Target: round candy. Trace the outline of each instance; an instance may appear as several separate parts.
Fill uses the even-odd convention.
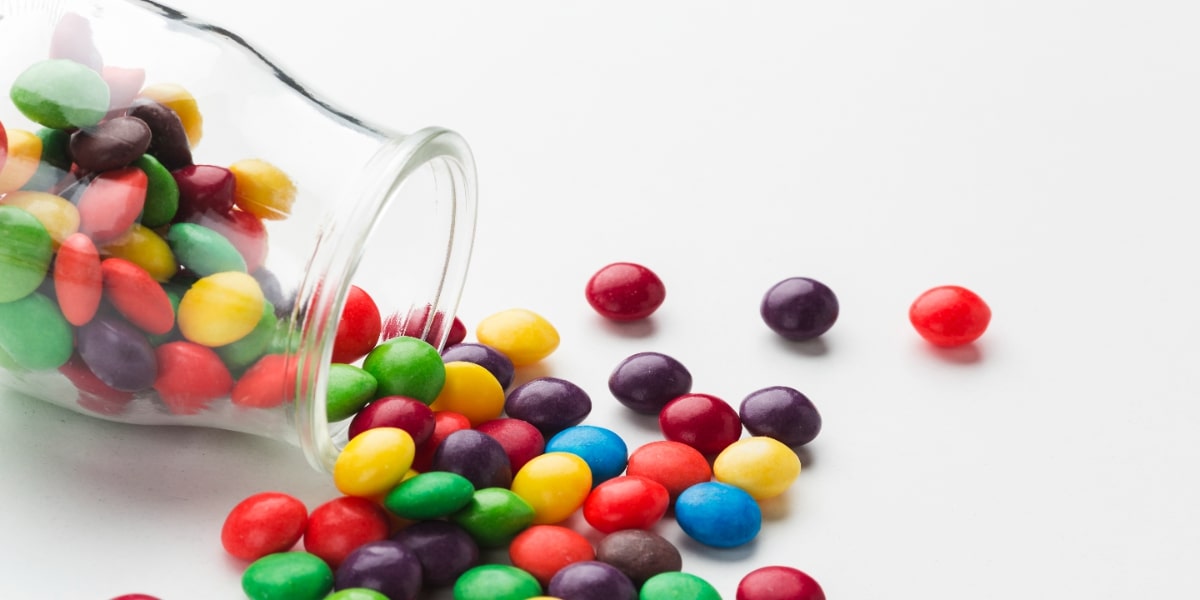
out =
[[[659,414],[660,428],[667,440],[681,442],[693,447],[705,455],[715,455],[741,437],[742,427],[738,413],[722,399],[706,394],[691,393],[678,397],[667,404]]]
[[[685,598],[691,600],[722,600],[719,592],[709,583],[703,579],[693,574],[680,572],[667,572],[655,576],[646,581],[639,593],[639,600],[677,600]]]
[[[607,533],[625,529],[648,529],[654,526],[665,514],[670,503],[668,491],[662,484],[644,477],[626,475],[613,478],[598,485],[588,496],[583,504],[583,514],[586,521],[600,532]]]
[[[221,541],[226,552],[238,558],[252,561],[270,554],[289,550],[301,539],[308,519],[307,507],[301,501],[290,495],[278,492],[262,492],[250,496],[237,503],[227,516],[222,527]]]
[[[547,357],[558,347],[560,339],[557,331],[543,316],[526,309],[509,309],[486,317],[476,327],[476,338],[480,343],[494,348],[509,358],[515,368],[533,364]]]
[[[149,154],[144,154],[134,161],[132,165],[143,171],[147,177],[147,188],[143,211],[140,224],[150,228],[156,228],[169,224],[178,209],[179,195],[178,185],[168,169],[156,158]]]
[[[233,163],[229,168],[236,180],[234,199],[237,206],[243,210],[261,219],[274,220],[281,220],[288,217],[297,194],[296,186],[284,172],[277,167],[261,159],[245,159]]]
[[[816,280],[804,277],[793,277],[779,282],[770,288],[764,296],[760,306],[760,312],[763,320],[771,329],[786,339],[797,341],[810,340],[823,334],[833,326],[838,317],[839,305],[836,296],[828,286]]]
[[[440,587],[453,584],[457,578],[469,569],[477,565],[479,561],[479,548],[475,541],[466,531],[456,524],[439,520],[430,520],[413,523],[393,535],[392,539],[405,545],[415,553],[421,564],[423,582],[426,587]]]
[[[588,425],[577,425],[563,430],[553,436],[546,444],[545,452],[567,452],[580,457],[587,463],[591,471],[593,487],[622,473],[627,466],[628,447],[618,434],[609,429]]]
[[[72,134],[69,145],[70,153],[76,164],[81,168],[88,171],[104,171],[128,166],[142,156],[148,149],[151,139],[151,131],[145,122],[135,117],[127,116],[117,116],[102,122],[94,126],[79,130]]]
[[[158,367],[155,351],[141,331],[119,318],[99,315],[76,330],[76,346],[82,359],[101,381],[113,388],[122,391],[134,392],[150,389],[155,383]]]
[[[671,497],[675,497],[693,485],[711,480],[712,474],[709,462],[698,450],[681,442],[669,441],[654,441],[646,444],[634,450],[629,456],[626,474],[644,477],[656,481],[664,486]]]
[[[271,354],[262,357],[243,373],[234,386],[230,394],[231,401],[234,405],[251,408],[272,408],[291,400],[295,394],[295,384],[298,361],[279,354]]]
[[[530,526],[534,518],[534,508],[519,496],[507,489],[500,487],[477,489],[468,505],[452,515],[451,520],[461,526],[474,538],[481,548],[499,548],[508,544],[516,535]]]
[[[554,524],[565,520],[575,512],[589,496],[592,485],[591,472],[586,462],[574,454],[550,452],[534,458],[527,462],[513,478],[511,490],[531,505],[535,511],[534,524]]]
[[[210,348],[185,341],[177,341],[164,344],[154,349],[158,370],[153,386],[171,414],[184,415],[196,414],[207,408],[215,400],[229,395],[233,385],[232,376],[218,355]]]
[[[9,302],[29,295],[41,284],[49,268],[53,252],[52,238],[46,228],[35,216],[24,210],[14,206],[0,205],[0,302]]]
[[[797,569],[787,566],[773,565],[755,569],[743,577],[739,583],[736,592],[736,600],[825,600],[826,597],[820,585],[809,575]]]
[[[50,193],[31,191],[18,191],[5,194],[0,199],[0,204],[19,208],[34,216],[45,228],[52,241],[52,245],[56,248],[69,236],[78,232],[80,221],[78,209],[66,199]]]
[[[100,244],[115,240],[127,232],[137,220],[143,209],[148,185],[148,180],[144,172],[136,167],[126,167],[100,173],[87,185],[78,201],[77,205],[80,216],[80,231],[89,235],[95,243]]]
[[[547,591],[550,595],[575,600],[637,600],[637,592],[632,582],[624,573],[612,566],[598,561],[580,561],[566,566],[553,576],[547,587]]]
[[[244,258],[228,239],[213,229],[192,223],[185,222],[172,225],[166,235],[165,239],[179,263],[198,276],[202,277],[222,272],[231,271],[246,272],[247,268]]]
[[[754,436],[737,441],[724,449],[716,458],[713,464],[713,471],[716,481],[736,486],[744,490],[757,500],[763,500],[775,497],[787,490],[801,473],[801,463],[797,455],[790,447],[770,437]]]
[[[510,544],[508,551],[512,564],[532,574],[543,586],[547,585],[554,574],[567,565],[578,562],[595,560],[595,552],[591,544],[584,536],[572,529],[556,525],[534,525],[517,535]]]
[[[114,308],[132,324],[150,334],[161,335],[173,329],[175,318],[175,310],[165,290],[146,271],[136,264],[122,258],[106,258],[101,263],[104,297]]]
[[[0,193],[14,191],[26,185],[36,174],[40,166],[43,152],[43,143],[40,137],[31,132],[17,129],[9,129],[7,133],[7,144],[6,161],[0,169]]]
[[[168,83],[157,83],[143,88],[140,93],[141,97],[153,100],[168,108],[177,115],[186,133],[190,146],[195,147],[199,142],[202,136],[203,119],[198,107],[197,101],[189,91],[180,85]]]
[[[336,458],[333,470],[334,485],[343,493],[350,496],[373,497],[389,492],[400,482],[409,471],[415,450],[415,446],[411,437],[406,431],[396,428],[383,427],[368,430],[350,440]]]
[[[15,106],[29,119],[42,125],[56,129],[85,128],[99,123],[108,111],[110,98],[108,85],[97,72],[75,61],[66,59],[47,59],[31,65],[12,82],[10,97]]]
[[[54,302],[40,293],[34,292],[17,300],[0,303],[0,347],[11,361],[23,368],[34,371],[56,369],[63,365],[71,358],[73,345],[72,330]],[[106,344],[102,341],[97,345],[95,339],[89,337],[90,351]],[[135,352],[133,364],[143,358],[140,346]],[[81,339],[87,334],[81,329],[78,335]],[[138,378],[139,385],[145,380]],[[149,355],[152,361],[153,355],[151,350]],[[153,369],[152,362],[147,368]]]
[[[651,531],[639,529],[627,529],[614,532],[602,538],[598,543],[596,549],[596,560],[612,565],[627,575],[640,588],[646,580],[660,573],[678,571],[682,568],[682,558],[678,549],[665,538]]]
[[[419,472],[430,472],[434,455],[446,438],[454,432],[471,428],[469,420],[465,416],[449,411],[434,412],[434,430],[427,440],[418,447],[414,460],[412,468]]]
[[[279,326],[279,320],[276,316],[273,304],[269,301],[264,301],[262,312],[259,322],[251,332],[235,342],[216,348],[217,353],[231,370],[241,372],[256,362],[267,352],[277,333]],[[178,302],[183,293],[177,293],[174,301],[177,309]],[[172,296],[172,291],[168,288],[168,295]]]
[[[466,506],[472,499],[475,489],[469,480],[455,473],[440,471],[429,471],[405,480],[388,493],[383,503],[386,508],[393,513],[406,519],[419,520],[435,519],[447,516]]]
[[[390,539],[365,543],[353,551],[346,557],[336,570],[334,584],[336,589],[359,588],[373,589],[380,592],[390,600],[414,600],[422,587],[422,571],[421,564],[416,554],[404,544]]]
[[[250,600],[276,600],[284,598],[291,600],[322,600],[333,588],[333,574],[329,566],[319,558],[307,552],[282,552],[265,556],[251,563],[242,575],[242,589]]]
[[[183,336],[189,340],[208,346],[222,346],[239,340],[255,329],[261,319],[265,298],[256,280],[248,274],[237,272],[222,272],[198,279],[183,296],[178,309],[178,325]]]
[[[758,390],[748,395],[742,402],[739,408],[739,416],[745,429],[753,435],[770,437],[778,440],[788,446],[797,447],[811,442],[820,432],[822,421],[819,413],[810,400],[802,393],[792,388],[783,386],[775,386]]]
[[[329,366],[329,374],[326,393],[326,415],[329,422],[340,421],[352,417],[371,401],[377,388],[377,382],[371,374],[356,366],[338,363],[334,363]]]
[[[441,391],[446,379],[445,366],[436,348],[422,340],[409,337],[397,337],[378,345],[364,359],[362,368],[373,375],[379,383],[376,396],[407,396],[431,404]]]
[[[339,363],[351,363],[367,355],[375,346],[379,339],[381,328],[381,319],[379,309],[369,294],[357,286],[351,285],[347,293],[345,304],[341,313],[333,347],[332,362]]]
[[[526,600],[541,593],[541,587],[532,575],[516,567],[506,565],[490,564],[475,567],[464,573],[456,582],[453,589],[454,600]]]
[[[149,595],[136,593],[134,594],[126,594],[112,598],[111,600],[160,600],[159,598]]]
[[[482,344],[470,343],[459,343],[447,347],[442,353],[443,361],[448,363],[458,361],[475,363],[481,365],[492,373],[503,388],[507,389],[511,384],[514,377],[515,369],[511,361],[507,356],[493,348]]]
[[[585,296],[590,305],[603,317],[617,321],[631,321],[646,318],[658,309],[665,299],[666,291],[661,279],[651,270],[639,264],[626,262],[619,262],[607,265],[594,274],[589,280],[585,289]]]
[[[970,343],[982,336],[990,323],[991,311],[987,304],[975,293],[961,286],[947,285],[933,288],[920,295],[910,307],[909,314],[910,321],[919,334],[930,343],[942,347],[953,347]]]
[[[655,352],[642,352],[626,357],[612,372],[608,380],[609,389],[615,398],[625,406],[641,414],[657,415],[668,402],[691,391],[692,379],[690,372],[677,360],[667,355]]]
[[[148,98],[137,98],[131,105],[127,113],[130,117],[135,117],[146,123],[152,132],[151,142],[146,153],[152,156],[170,171],[176,170],[193,165],[193,160],[187,135],[178,115],[165,105]]]
[[[390,600],[388,596],[384,595],[377,591],[365,588],[349,588],[336,591],[325,598],[324,600]]]
[[[564,429],[581,423],[590,412],[592,407],[590,398],[584,390],[572,382],[563,379],[551,377],[541,377],[527,382],[510,391],[504,405],[504,412],[510,417],[525,420],[539,429],[547,439]]]
[[[73,325],[80,326],[91,320],[99,306],[103,291],[101,264],[99,253],[89,237],[81,233],[77,233],[66,238],[60,248],[55,260],[53,277],[57,300],[64,316]]]
[[[268,232],[262,220],[241,210],[234,209],[225,214],[215,213],[207,213],[190,217],[189,221],[209,228],[219,233],[236,249],[244,261],[248,272],[255,273],[261,271],[269,250]],[[338,362],[353,362],[351,361],[334,361]]]
[[[467,362],[449,362],[444,364],[445,380],[442,388],[429,408],[435,411],[449,410],[466,416],[473,426],[499,417],[505,406],[505,391],[490,371],[478,364]]]
[[[740,546],[752,540],[761,529],[762,515],[758,503],[744,490],[727,484],[716,482],[707,482],[692,486],[679,495],[675,503],[674,512],[677,523],[689,537],[705,545],[720,548],[730,548]]]
[[[351,439],[366,430],[378,427],[396,427],[408,432],[418,447],[425,443],[433,434],[436,420],[433,411],[425,404],[417,400],[401,396],[388,396],[373,401],[355,415],[349,426],[348,434]]]
[[[373,502],[364,498],[344,496],[327,501],[312,510],[303,534],[303,543],[305,550],[319,557],[333,568],[337,568],[352,551],[365,543],[386,539],[390,529],[390,520],[385,510]]]
[[[432,458],[430,470],[456,473],[466,478],[478,489],[493,487],[508,488],[512,482],[512,470],[506,453],[501,445],[493,438],[472,428],[451,432],[439,445]]]
[[[523,420],[511,418],[499,418],[482,423],[474,429],[490,436],[500,443],[509,459],[510,466],[514,472],[519,470],[530,460],[544,452],[545,446],[545,441],[541,433],[534,426]]]
[[[179,190],[179,204],[176,214],[175,220],[189,220],[199,215],[214,213],[221,215],[227,214],[233,209],[235,181],[233,174],[226,168],[213,165],[190,165],[171,171]]]
[[[126,233],[115,239],[104,244],[103,251],[108,257],[124,259],[140,267],[154,280],[160,282],[168,282],[178,271],[179,266],[169,244],[153,230],[135,222]]]

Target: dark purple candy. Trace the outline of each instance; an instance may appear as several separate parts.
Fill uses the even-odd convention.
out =
[[[88,128],[79,130],[72,134],[69,143],[70,154],[80,167],[89,171],[104,171],[123,167],[132,163],[146,153],[151,141],[151,132],[146,123],[135,117],[124,116],[113,118]]]
[[[404,544],[390,540],[383,540],[363,544],[346,556],[335,572],[334,588],[339,590],[350,588],[365,588],[378,591],[392,600],[414,600],[419,592],[423,583],[421,564],[416,554]]]
[[[797,390],[782,386],[775,386],[762,389],[751,393],[742,402],[739,409],[739,415],[745,428],[753,435],[771,437],[791,447],[796,447],[809,443],[819,434],[822,423],[821,416],[809,398]]]
[[[194,164],[188,139],[183,125],[179,117],[173,110],[151,99],[139,98],[134,101],[127,112],[129,116],[138,118],[145,122],[152,134],[150,145],[147,151],[169,170],[173,171]]]
[[[612,372],[608,381],[609,389],[615,398],[630,409],[642,414],[657,415],[666,404],[675,398],[691,391],[692,377],[689,371],[677,360],[664,354],[653,352],[642,352],[626,357]]]
[[[234,175],[226,168],[210,165],[192,165],[171,172],[179,186],[179,208],[174,218],[176,222],[185,221],[206,213],[227,214],[233,209],[235,181]]]
[[[504,411],[510,417],[526,421],[536,426],[547,440],[563,429],[581,423],[591,411],[591,400],[587,393],[576,385],[566,380],[550,377],[544,377],[529,381],[514,389],[507,395]]]
[[[611,533],[600,540],[596,547],[596,559],[615,567],[629,577],[636,587],[640,587],[649,578],[664,572],[680,571],[682,567],[682,558],[678,549],[666,539],[659,535],[650,531],[638,529],[628,529]]]
[[[432,459],[431,470],[452,472],[462,476],[470,481],[477,490],[492,487],[508,488],[512,481],[512,469],[507,455],[500,443],[490,436],[474,429],[454,431],[444,439],[435,452]]]
[[[274,306],[276,316],[282,318],[290,315],[294,304],[294,296],[285,295],[278,277],[271,271],[264,267],[256,270],[251,276],[258,282],[263,292],[265,299]]]
[[[136,327],[114,316],[97,315],[93,320],[78,328],[76,335],[76,345],[81,358],[99,379],[116,390],[134,392],[152,388],[157,375],[157,362],[154,350],[144,334]]]
[[[583,561],[570,564],[559,570],[551,579],[547,587],[548,595],[571,600],[637,600],[637,590],[630,578],[614,566],[598,561]]]
[[[839,306],[836,296],[830,288],[818,281],[803,277],[794,277],[782,281],[772,286],[764,296],[760,306],[760,313],[765,323],[774,331],[786,339],[800,341],[816,338],[830,329],[838,318]]]
[[[405,545],[415,554],[421,563],[424,586],[429,587],[440,587],[453,584],[462,573],[479,564],[479,547],[470,534],[456,524],[445,521],[420,521],[412,524],[396,533],[392,539]]]
[[[511,385],[515,371],[514,366],[509,358],[497,350],[487,345],[475,343],[460,343],[449,347],[442,352],[443,362],[461,361],[474,363],[484,367],[495,376],[502,388],[506,389]]]

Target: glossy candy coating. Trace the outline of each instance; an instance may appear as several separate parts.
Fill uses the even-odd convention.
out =
[[[501,445],[508,457],[511,468],[515,472],[522,468],[527,462],[545,451],[545,441],[541,433],[534,426],[523,420],[511,418],[498,418],[481,423],[475,429],[492,437]]]
[[[287,174],[271,163],[260,159],[244,159],[231,164],[229,168],[236,180],[234,200],[239,208],[261,219],[274,220],[286,219],[290,214],[297,192],[296,187]]]
[[[463,429],[449,434],[439,445],[432,458],[430,470],[456,473],[468,479],[476,489],[495,487],[508,488],[512,482],[513,475],[507,455],[501,445],[492,437],[473,429]]]
[[[587,522],[600,532],[607,533],[625,529],[650,529],[665,515],[670,503],[670,497],[665,487],[654,480],[634,475],[626,475],[613,478],[598,485],[586,499],[582,507],[583,516]]]
[[[170,412],[181,415],[196,414],[209,407],[212,402],[229,394],[233,386],[233,378],[219,356],[210,348],[185,341],[177,341],[164,344],[154,349],[158,370],[153,386]]]
[[[990,322],[991,316],[990,307],[974,292],[961,286],[947,285],[933,288],[921,294],[910,307],[909,314],[910,321],[919,334],[932,345],[943,347],[955,347],[973,342],[985,332]]]
[[[335,570],[353,550],[366,543],[386,539],[390,529],[390,520],[385,510],[375,503],[364,498],[342,496],[328,501],[314,508],[310,513],[303,537],[303,545],[305,550],[319,557]]]
[[[814,279],[803,277],[793,277],[777,283],[766,292],[760,304],[760,315],[769,328],[785,338],[794,341],[802,341],[816,338],[830,329],[836,321],[839,313],[839,305],[836,296],[828,286]]]
[[[564,521],[579,509],[593,487],[590,469],[584,460],[575,455],[563,452],[544,453],[528,461],[513,478],[511,490],[531,505],[535,513],[533,524],[554,524]]]
[[[244,258],[228,239],[213,229],[192,223],[184,223],[172,224],[166,235],[165,239],[179,263],[198,276],[203,277],[217,273],[231,271],[246,272],[247,268]]]
[[[238,558],[252,561],[270,554],[289,550],[301,539],[308,519],[307,507],[294,496],[279,492],[261,492],[247,497],[234,506],[226,517],[221,530],[221,543],[226,552]]]
[[[479,342],[495,349],[508,357],[515,367],[531,365],[547,357],[558,347],[560,340],[558,332],[549,321],[535,312],[525,309],[510,309],[490,315],[478,323],[476,330],[476,337]]]
[[[56,369],[65,364],[72,356],[72,335],[71,326],[60,313],[55,302],[38,292],[33,292],[17,300],[0,303],[0,347],[11,361],[23,368],[33,371]]]
[[[207,213],[227,214],[233,209],[235,180],[233,174],[226,168],[213,165],[190,165],[171,171],[179,190],[179,206],[175,216],[175,221],[188,220]]]
[[[193,165],[193,160],[187,135],[178,115],[165,105],[148,98],[138,98],[131,105],[127,114],[144,122],[152,132],[151,142],[146,152],[157,160],[169,172]]]
[[[336,591],[329,595],[323,600],[390,600],[387,596],[375,590],[366,588],[348,588]]]
[[[784,386],[773,386],[752,392],[740,403],[739,416],[745,429],[752,435],[772,437],[791,447],[803,446],[816,438],[821,429],[822,421],[819,413],[811,401],[802,393],[792,388]]]
[[[269,354],[262,357],[247,369],[238,379],[230,393],[231,402],[237,406],[249,408],[273,408],[291,400],[295,394],[295,384],[298,365],[297,361],[280,354]]]
[[[371,374],[356,366],[339,363],[332,363],[329,368],[326,393],[326,417],[331,422],[341,421],[353,416],[373,399],[378,383]]]
[[[550,595],[575,600],[636,600],[637,592],[632,582],[624,573],[612,566],[599,561],[581,561],[566,566],[553,576],[547,587],[547,591]]]
[[[80,355],[90,368],[104,383],[117,390],[133,392],[151,389],[157,376],[157,363],[155,352],[141,331],[118,317],[98,315],[76,331],[76,346]]]
[[[80,215],[80,231],[90,236],[95,243],[100,245],[118,238],[127,232],[136,221],[144,206],[148,181],[145,173],[136,167],[127,167],[100,173],[87,185],[78,201],[77,205]]]
[[[533,525],[516,536],[509,545],[508,552],[512,565],[531,573],[542,586],[547,586],[550,580],[561,568],[576,562],[595,560],[596,554],[590,542],[581,534],[570,528],[556,525]]]
[[[373,375],[379,383],[376,396],[406,396],[431,404],[438,396],[446,380],[445,366],[435,347],[422,340],[409,337],[397,337],[378,345],[364,359],[362,368]]]
[[[97,124],[106,115],[109,105],[109,87],[96,71],[72,60],[62,59],[48,59],[32,64],[14,80],[11,87],[10,98],[21,113],[38,124],[56,129],[84,128]]]
[[[541,593],[541,587],[532,575],[514,566],[493,564],[476,566],[464,573],[455,584],[453,590],[453,600],[527,600],[533,596]]]
[[[419,474],[403,481],[388,493],[383,503],[386,508],[396,515],[413,520],[435,519],[447,516],[465,507],[471,500],[476,489],[466,478],[454,473],[439,471],[432,471]]]
[[[43,226],[51,238],[53,247],[57,248],[69,236],[78,231],[80,220],[78,209],[68,201],[61,197],[50,193],[31,191],[17,191],[5,194],[0,200],[0,205],[17,207],[34,216]]]
[[[479,563],[479,548],[473,538],[463,529],[454,523],[438,520],[416,522],[402,529],[392,536],[393,540],[401,543],[410,548],[416,555],[421,564],[423,582],[427,588],[447,586],[454,583],[459,576]]]
[[[145,122],[135,117],[127,116],[119,116],[104,121],[92,127],[80,129],[71,135],[69,149],[74,162],[81,168],[88,171],[104,171],[128,166],[142,156],[149,147],[151,139],[151,131]]]
[[[711,467],[705,456],[693,447],[683,443],[668,440],[650,442],[634,450],[629,457],[626,473],[655,480],[666,488],[671,497],[676,497],[686,489],[698,483],[710,481],[712,476]]]
[[[760,501],[778,496],[789,488],[801,473],[801,463],[795,452],[788,446],[773,438],[762,436],[755,436],[739,440],[724,449],[713,462],[714,480],[741,488]]]
[[[505,408],[505,392],[492,373],[480,365],[468,362],[446,362],[444,366],[445,378],[444,385],[429,408],[435,411],[449,410],[466,416],[473,427],[499,417]]]
[[[285,598],[289,600],[322,600],[333,588],[333,574],[329,566],[319,558],[307,552],[282,552],[265,556],[251,563],[243,573],[242,587],[249,600],[277,600]]]
[[[692,486],[679,495],[674,505],[676,521],[688,536],[705,545],[720,548],[731,548],[744,545],[756,537],[761,528],[762,518],[760,506],[748,493],[736,487],[718,482],[707,482]]]
[[[254,273],[260,271],[266,259],[269,249],[268,233],[262,221],[250,214],[235,209],[223,214],[210,212],[191,216],[189,221],[209,228],[217,232],[229,242],[241,256],[248,272]]]
[[[399,483],[409,471],[415,450],[415,446],[410,435],[402,429],[383,427],[368,430],[350,440],[336,458],[333,470],[334,485],[343,493],[350,496],[373,497],[387,493]]]
[[[608,380],[609,390],[617,400],[627,407],[641,414],[657,415],[668,402],[691,391],[692,377],[689,371],[675,358],[661,353],[653,352],[640,352],[627,357],[618,364],[611,373]]]
[[[417,556],[407,545],[391,540],[382,540],[367,543],[352,551],[343,561],[336,570],[334,584],[336,589],[363,588],[377,590],[391,600],[414,600],[422,587],[422,568]]]
[[[500,384],[502,388],[507,389],[511,384],[515,374],[515,369],[510,359],[502,353],[491,347],[483,344],[471,343],[459,343],[447,347],[442,353],[443,361],[448,363],[458,361],[475,363],[482,366],[492,373]]]
[[[665,572],[652,577],[646,581],[639,591],[638,600],[722,600],[719,592],[707,581],[691,573],[677,572]]]
[[[737,412],[722,399],[708,394],[690,393],[679,397],[668,403],[659,414],[659,424],[665,438],[670,441],[677,441],[692,446],[705,455],[715,455],[741,437],[742,427]]]
[[[470,429],[470,422],[465,416],[449,411],[434,412],[434,430],[427,440],[418,447],[413,464],[413,469],[420,472],[431,471],[433,458],[442,443],[448,436],[456,431]]]
[[[374,401],[355,414],[347,433],[351,439],[367,429],[379,427],[395,427],[407,431],[413,439],[414,443],[419,447],[429,439],[434,431],[436,421],[433,411],[425,404],[417,400],[401,396],[387,396]]]
[[[257,281],[249,275],[241,272],[223,272],[204,277],[194,282],[180,301],[177,318],[180,331],[188,340],[208,346],[222,346],[239,340],[255,329],[261,319],[265,299]]]
[[[114,308],[132,324],[150,334],[160,335],[170,331],[174,324],[175,312],[165,291],[146,271],[136,264],[120,258],[108,258],[101,262],[104,296]]]
[[[369,294],[358,286],[351,285],[347,292],[346,301],[341,313],[334,342],[332,362],[351,363],[367,355],[375,346],[379,339],[382,325],[379,309]]]
[[[588,425],[578,425],[564,429],[556,434],[546,443],[545,452],[566,452],[581,457],[591,469],[593,487],[622,473],[626,468],[628,456],[628,447],[616,432],[606,428]]]
[[[792,567],[777,565],[771,565],[758,568],[748,573],[740,580],[736,592],[736,600],[825,600],[826,597],[819,583],[806,573]]]
[[[617,262],[603,267],[590,278],[585,288],[585,296],[588,302],[602,317],[617,321],[632,321],[646,318],[658,309],[665,300],[666,292],[663,282],[653,271],[639,264],[627,262]]]
[[[104,245],[102,249],[106,256],[124,259],[141,267],[153,280],[165,283],[178,273],[179,267],[171,248],[166,241],[153,230],[135,222],[126,233]]]
[[[470,502],[462,509],[452,515],[450,519],[468,532],[481,548],[499,548],[508,544],[514,537],[533,523],[534,515],[534,508],[519,496],[507,489],[500,487],[477,489]]]
[[[0,303],[13,301],[28,295],[38,288],[47,273],[53,254],[52,238],[40,221],[31,214],[17,207],[0,205]]]
[[[0,172],[0,193],[14,191],[26,185],[34,176],[39,168],[43,147],[41,139],[36,135],[28,131],[17,129],[8,129],[7,134],[7,153],[6,160]]]
[[[678,549],[666,539],[660,535],[651,531],[639,529],[626,529],[607,534],[596,545],[596,559],[616,567],[629,577],[636,587],[640,587],[648,579],[663,572],[678,571],[682,568],[682,557]]]
[[[171,110],[180,120],[190,146],[195,147],[199,142],[202,136],[203,118],[195,98],[187,89],[180,85],[169,83],[157,83],[143,88],[140,93],[140,97],[154,100]]]
[[[549,377],[541,377],[527,382],[510,391],[504,406],[504,412],[510,417],[525,420],[539,429],[547,439],[562,430],[581,423],[591,411],[591,400],[587,393],[577,385],[564,379]]]

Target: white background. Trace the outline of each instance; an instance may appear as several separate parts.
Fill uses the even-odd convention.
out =
[[[615,428],[634,446],[659,437],[653,421],[635,418],[607,393],[606,375],[623,357],[647,349],[672,354],[692,370],[694,389],[736,402],[761,386],[790,385],[810,395],[826,421],[792,490],[764,507],[767,519],[758,540],[738,550],[716,551],[688,542],[672,522],[659,530],[682,547],[685,571],[706,576],[730,599],[741,576],[759,565],[786,564],[808,571],[836,599],[1194,598],[1200,583],[1198,308],[1196,203],[1200,189],[1200,6],[1193,2],[1019,1],[576,3],[552,2],[343,2],[335,9],[282,0],[217,4],[188,0],[174,4],[236,30],[349,111],[409,131],[433,124],[453,128],[470,140],[480,171],[480,207],[475,259],[460,314],[470,328],[489,313],[518,305],[544,314],[562,333],[560,350],[522,379],[548,373],[575,381],[592,394],[590,423]],[[168,599],[239,598],[241,563],[224,555],[217,538],[224,515],[239,499],[262,490],[288,491],[314,506],[337,495],[329,478],[310,469],[295,448],[235,433],[112,425],[6,392],[0,405],[0,567],[7,596],[94,600],[141,590]],[[924,289],[947,282],[971,287],[990,303],[995,317],[985,338],[961,352],[934,352],[907,323],[907,306]],[[760,296],[779,279],[799,275],[818,278],[839,294],[842,317],[820,342],[791,345],[771,333],[757,316]],[[608,325],[584,302],[582,287],[596,268],[623,259],[655,269],[668,286],[668,300],[648,322],[627,328]],[[311,139],[313,152],[337,151]]]

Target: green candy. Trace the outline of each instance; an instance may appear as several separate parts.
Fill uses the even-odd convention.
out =
[[[365,357],[362,368],[373,375],[379,383],[375,398],[399,395],[419,400],[428,405],[433,402],[441,391],[446,379],[445,365],[436,348],[424,341],[413,337],[401,336],[387,341],[377,346]]]
[[[275,337],[278,323],[274,307],[269,301],[264,301],[263,313],[259,322],[251,332],[241,339],[230,344],[214,349],[229,369],[236,373],[248,367],[264,355]]]
[[[322,600],[333,588],[333,572],[325,561],[315,555],[305,552],[284,552],[267,555],[251,563],[243,573],[242,582],[242,589],[251,600]]]
[[[390,600],[387,596],[375,590],[364,588],[348,588],[336,592],[326,597],[325,600]]]
[[[0,206],[0,303],[10,302],[24,297],[36,290],[45,277],[53,255],[52,241],[48,231],[36,217],[22,209],[11,206]]]
[[[401,483],[385,497],[384,506],[396,515],[413,520],[430,520],[447,516],[465,507],[472,499],[475,491],[472,483],[460,474],[444,471],[429,471],[415,476]]]
[[[522,600],[541,595],[542,589],[536,578],[531,574],[519,568],[507,565],[489,564],[474,567],[463,573],[453,585],[453,600]]]
[[[505,546],[519,533],[531,525],[534,518],[534,511],[531,505],[519,496],[506,488],[486,488],[475,491],[469,504],[449,517],[470,534],[481,548],[499,548]]]
[[[109,110],[110,94],[108,85],[97,72],[77,62],[66,59],[48,59],[33,64],[16,78],[10,91],[10,98],[21,113],[38,124],[55,129],[85,128],[99,123]]]
[[[4,350],[3,346],[0,346],[0,369],[16,372],[24,372],[28,370],[16,363],[15,359]]]
[[[247,266],[242,256],[228,239],[213,229],[193,223],[178,223],[171,226],[165,238],[178,262],[202,278],[216,273],[232,271],[247,272]]]
[[[148,183],[143,211],[140,224],[150,228],[156,228],[168,224],[175,215],[178,209],[179,197],[179,189],[176,181],[169,171],[153,155],[145,154],[132,164],[146,174]]]
[[[36,133],[42,143],[42,152],[40,161],[34,174],[22,188],[23,190],[46,191],[54,187],[68,172],[72,162],[69,153],[69,146],[70,134],[62,130],[47,128],[41,128]]]
[[[330,366],[326,395],[326,411],[328,421],[333,422],[344,420],[353,416],[373,399],[377,387],[377,383],[374,376],[360,368],[352,365],[333,362]]]
[[[68,361],[73,351],[73,330],[61,313],[56,303],[40,293],[35,292],[18,300],[0,304],[0,345],[16,365],[32,371],[57,369]]]
[[[722,600],[719,593],[710,583],[699,577],[691,574],[676,571],[660,573],[646,580],[639,593],[639,600]]]

